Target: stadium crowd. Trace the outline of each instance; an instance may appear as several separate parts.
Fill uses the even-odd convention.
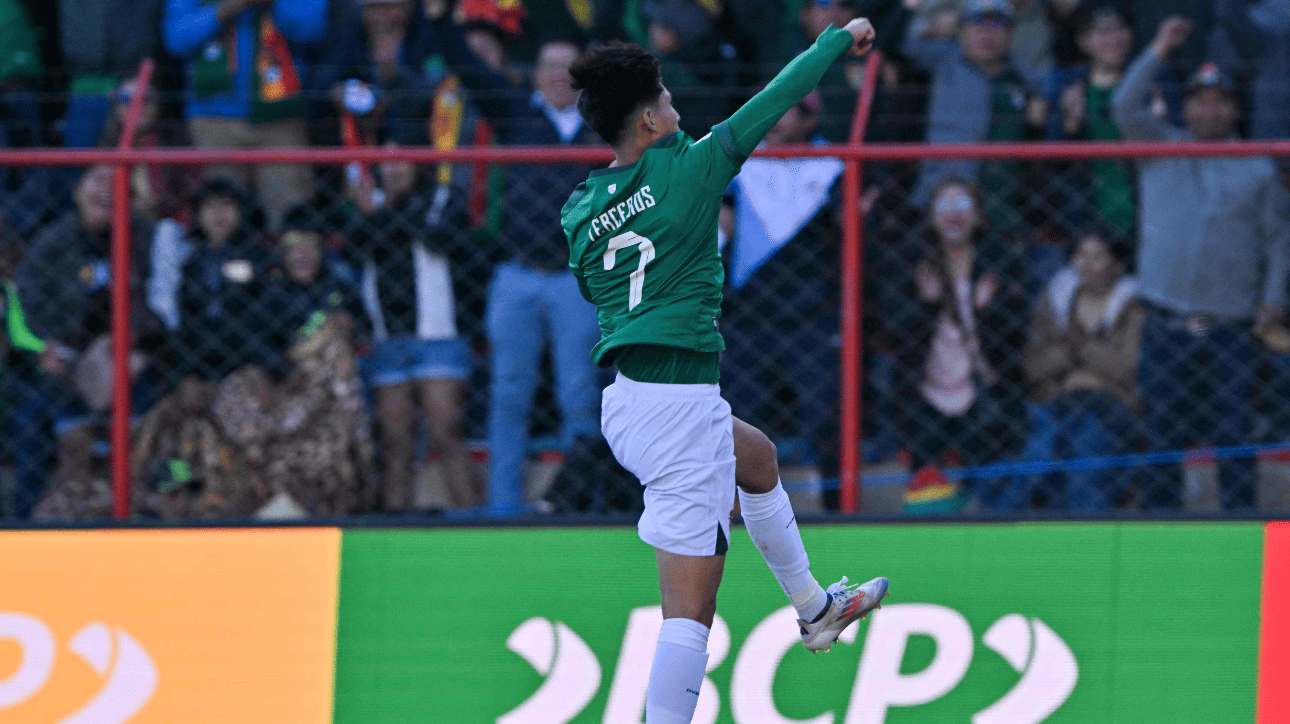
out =
[[[861,208],[844,208],[837,159],[750,160],[730,188],[719,234],[727,269],[722,386],[736,414],[772,432],[785,459],[806,459],[826,481],[838,477],[839,248],[843,215],[865,213],[865,459],[898,459],[949,508],[1102,510],[1184,508],[1195,491],[1178,463],[945,478],[945,467],[1095,458],[1133,453],[1277,443],[1290,437],[1290,204],[1284,171],[1272,158],[938,161],[869,165]],[[145,94],[136,147],[198,147],[600,145],[578,114],[567,68],[588,44],[631,40],[658,54],[685,132],[702,137],[827,27],[864,15],[877,27],[878,88],[866,141],[1168,140],[1290,137],[1290,1],[1271,0],[460,0],[0,0],[0,147],[116,145],[131,98]],[[639,506],[639,485],[613,463],[599,432],[599,393],[610,378],[588,356],[599,335],[595,310],[579,294],[559,220],[562,205],[591,165],[384,164],[134,167],[129,176],[133,213],[131,382],[135,514],[168,519],[424,511],[424,460],[438,460],[439,506],[503,516],[527,512],[629,510]],[[0,346],[1,518],[92,521],[111,511],[103,429],[113,397],[109,331],[111,169],[0,169]],[[767,135],[767,144],[846,142],[867,66],[856,58],[840,64]],[[1273,500],[1251,454],[1222,461],[1216,505],[1241,510]],[[561,451],[564,467],[535,491],[528,470],[537,446]],[[149,56],[159,63],[154,83],[139,88],[134,71]],[[484,441],[489,472],[480,475],[470,440]]]

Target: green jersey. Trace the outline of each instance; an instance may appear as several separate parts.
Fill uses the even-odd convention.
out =
[[[562,211],[562,224],[570,245],[570,265],[584,296],[597,307],[602,338],[591,353],[599,366],[609,366],[624,346],[648,345],[714,355],[725,347],[718,329],[724,272],[717,244],[717,222],[724,191],[750,153],[782,115],[813,89],[829,66],[854,42],[849,32],[831,27],[807,50],[786,66],[766,88],[702,139],[694,141],[682,133],[661,139],[633,164],[593,171],[586,182],[578,186]]]

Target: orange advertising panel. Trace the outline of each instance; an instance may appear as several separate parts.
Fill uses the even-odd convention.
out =
[[[81,724],[327,723],[331,718],[340,539],[337,529],[276,530],[20,532],[0,533],[0,721]]]

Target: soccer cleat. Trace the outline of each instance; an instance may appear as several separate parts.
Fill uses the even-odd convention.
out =
[[[842,580],[830,586],[826,592],[829,597],[828,603],[815,622],[798,621],[804,646],[813,653],[828,652],[845,628],[853,622],[866,617],[869,612],[880,607],[882,599],[887,595],[888,579],[882,577],[876,578],[862,585],[858,584],[847,586],[848,579],[844,576]]]

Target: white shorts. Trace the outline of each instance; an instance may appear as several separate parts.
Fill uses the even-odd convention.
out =
[[[655,548],[680,555],[707,556],[725,553],[730,539],[729,527],[736,491],[733,422],[729,405],[721,396],[718,384],[664,384],[636,382],[618,374],[616,381],[603,391],[601,429],[617,460],[645,484],[645,509],[637,526],[641,539]]]

